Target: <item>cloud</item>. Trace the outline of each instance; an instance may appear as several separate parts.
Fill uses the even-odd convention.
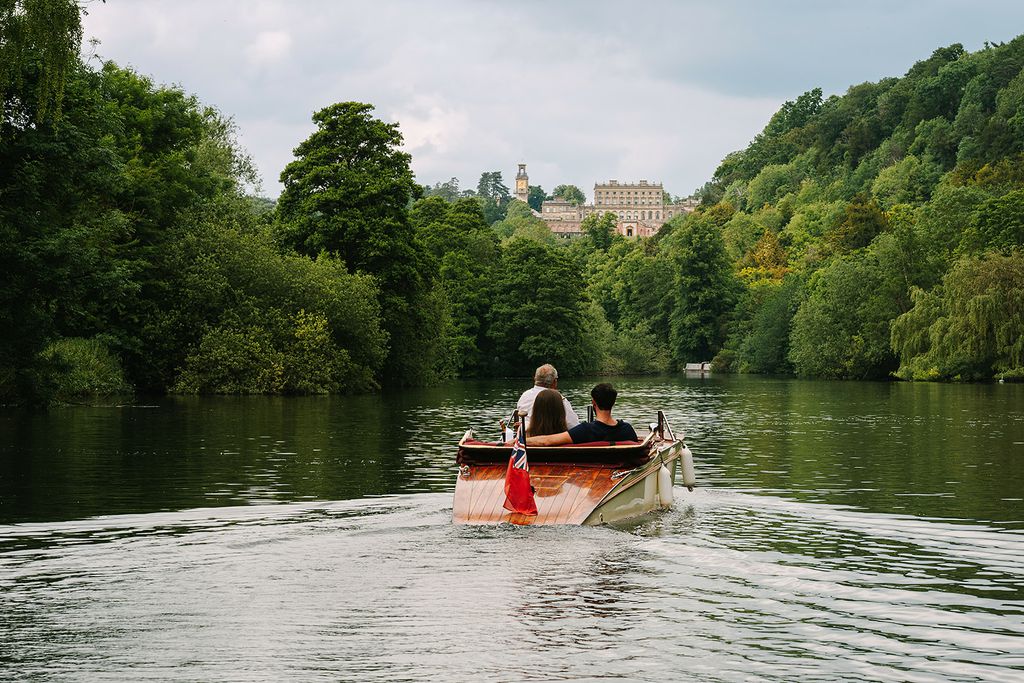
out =
[[[267,194],[279,193],[278,176],[295,148],[312,130],[311,113],[339,100],[370,102],[380,118],[399,122],[419,182],[431,184],[455,176],[471,187],[483,171],[502,170],[510,180],[518,162],[527,162],[532,182],[548,188],[569,182],[589,191],[595,182],[611,178],[661,180],[673,194],[685,194],[707,181],[724,155],[746,145],[784,101],[816,86],[839,93],[852,84],[901,73],[940,46],[959,41],[974,50],[985,40],[1007,40],[1024,21],[1024,4],[1005,1],[958,3],[951,0],[911,0],[897,4],[875,0],[823,3],[806,0],[691,2],[560,2],[479,0],[291,3],[278,0],[168,1],[91,5],[84,35],[101,39],[100,54],[166,83],[175,83],[237,120],[242,139],[258,164]]]
[[[258,66],[264,66],[278,63],[288,54],[292,44],[292,40],[289,33],[282,31],[264,31],[259,33],[253,41],[246,46],[245,53],[248,60],[251,64]]]
[[[420,152],[446,154],[453,146],[465,142],[462,138],[467,126],[467,114],[459,108],[450,105],[441,98],[434,96],[417,96],[401,108],[393,110],[390,115],[390,119],[400,123],[400,128],[403,134],[405,149],[414,155]]]

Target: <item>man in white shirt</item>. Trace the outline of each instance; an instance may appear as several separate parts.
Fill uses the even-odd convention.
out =
[[[528,429],[534,402],[538,394],[545,389],[557,389],[558,377],[556,369],[551,364],[545,364],[536,369],[534,377],[534,386],[522,394],[517,403],[517,410],[527,413],[526,425]],[[579,424],[580,420],[567,399],[563,397],[567,426],[568,430]]]

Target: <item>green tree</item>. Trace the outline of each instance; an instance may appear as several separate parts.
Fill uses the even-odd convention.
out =
[[[241,201],[218,201],[184,214],[168,250],[169,285],[176,293],[163,316],[146,327],[146,344],[156,352],[154,363],[164,382],[185,393],[318,393],[367,390],[377,387],[377,377],[387,353],[387,335],[382,329],[377,287],[371,275],[350,274],[343,262],[325,255],[315,260],[303,255],[279,253],[270,235]]]
[[[858,194],[846,207],[842,221],[829,235],[830,240],[834,248],[838,251],[854,250],[865,247],[879,234],[885,230],[887,226],[886,217],[880,206],[865,194]]]
[[[0,0],[0,120],[9,120],[10,99],[19,97],[23,93],[32,97],[35,122],[40,122],[49,115],[59,116],[66,81],[78,65],[78,53],[82,39],[81,8],[77,0]],[[29,85],[27,93],[24,86]]]
[[[438,305],[422,258],[414,245],[414,233],[406,208],[419,191],[409,166],[411,157],[399,149],[403,139],[396,124],[389,124],[372,117],[372,105],[352,102],[334,104],[313,114],[318,129],[295,149],[296,159],[287,165],[280,178],[284,186],[278,205],[278,233],[283,244],[313,258],[324,252],[340,258],[351,272],[363,271],[374,275],[380,284],[384,326],[390,336],[390,352],[384,378],[390,384],[419,384],[431,381],[441,354]]]
[[[995,253],[961,259],[944,278],[942,285],[930,291],[914,289],[913,308],[896,319],[892,326],[891,341],[900,358],[900,365],[896,374],[905,379],[928,380],[946,379],[963,380],[989,379],[996,374],[1018,378],[1024,377],[1024,252],[1018,249],[1006,254]]]
[[[961,251],[977,254],[990,249],[1007,253],[1013,249],[1024,245],[1024,189],[1016,190],[996,199],[990,200],[983,205],[977,215],[976,220],[969,230],[965,232],[961,242]]]
[[[787,373],[793,371],[788,359],[791,323],[799,305],[802,292],[802,281],[797,277],[790,276],[781,281],[773,280],[762,280],[762,291],[758,292],[761,300],[754,310],[746,333],[739,347],[739,368],[740,372],[763,373]]]
[[[555,244],[556,238],[544,221],[533,214],[528,204],[517,200],[513,200],[508,204],[506,215],[503,219],[492,224],[491,227],[495,234],[504,239],[515,237],[525,237],[533,240],[551,245]]]
[[[463,196],[458,178],[452,177],[450,180],[443,183],[439,182],[432,187],[427,185],[423,186],[423,196],[428,197],[438,197],[447,201],[454,201]]]
[[[900,161],[880,171],[871,186],[871,194],[882,208],[888,209],[896,204],[903,203],[920,205],[928,200],[941,175],[941,167],[927,159],[923,161],[914,155],[909,155]]]
[[[150,383],[153,357],[143,338],[143,329],[161,314],[174,292],[168,289],[163,261],[169,232],[180,213],[220,195],[240,193],[245,157],[234,146],[230,123],[176,88],[157,88],[148,80],[108,62],[98,71],[81,64],[69,74],[64,87],[63,113],[59,122],[47,120],[29,126],[21,123],[38,120],[31,67],[27,67],[18,96],[11,97],[0,133],[0,271],[0,321],[11,332],[0,345],[0,385],[7,384],[10,395],[37,396],[51,374],[38,351],[58,337],[91,338],[102,335],[110,351],[123,358],[131,381],[146,388],[164,388]]]
[[[592,214],[588,216],[582,221],[581,226],[582,231],[589,239],[596,249],[607,251],[611,245],[614,237],[616,235],[617,219],[615,215],[609,211],[600,215],[596,214]]]
[[[528,198],[527,202],[532,209],[539,212],[541,210],[543,202],[550,198],[540,186],[530,185],[528,189]]]
[[[432,196],[418,202],[412,207],[411,218],[417,232],[417,242],[433,260],[450,323],[444,339],[444,367],[454,374],[470,375],[483,373],[485,354],[489,344],[486,334],[486,322],[491,300],[494,274],[498,255],[498,237],[487,225],[479,204],[475,199],[465,198],[450,204]]]
[[[586,200],[585,195],[581,189],[574,185],[561,184],[555,187],[552,193],[552,197],[560,198],[574,205],[582,205]]]
[[[510,202],[512,198],[509,189],[504,183],[501,171],[483,172],[477,184],[477,196],[480,202],[486,221],[491,224],[504,219]]]
[[[496,371],[521,376],[527,375],[542,362],[554,363],[563,375],[579,374],[595,368],[598,361],[589,343],[586,316],[587,304],[582,273],[569,256],[555,249],[530,240],[520,238],[511,240],[503,251],[500,268],[495,278],[494,299],[491,306],[488,335],[493,342],[493,363]]]
[[[737,286],[721,235],[721,227],[731,212],[710,211],[691,215],[670,234],[662,244],[672,278],[672,301],[669,332],[669,346],[672,360],[677,368],[689,362],[709,360],[720,350],[725,339],[727,318],[735,302]]]
[[[902,274],[893,267],[898,250],[891,235],[863,255],[851,255],[838,259],[816,274],[809,283],[809,294],[793,318],[789,358],[798,374],[804,376],[849,379],[884,378],[896,369],[896,361],[889,344],[891,321],[909,308],[908,284]]]
[[[414,268],[397,266],[412,262],[412,232],[405,209],[419,190],[409,166],[412,157],[400,149],[402,137],[397,126],[372,117],[373,105],[345,101],[315,112],[313,119],[318,129],[295,149],[296,159],[287,165],[281,175],[283,190],[278,202],[279,233],[283,242],[297,251],[314,257],[325,251],[340,257],[352,272],[361,270],[379,275],[390,285],[410,285],[418,279]]]
[[[501,171],[483,172],[477,184],[477,196],[494,200],[497,204],[505,204],[512,198],[508,187],[504,184]]]

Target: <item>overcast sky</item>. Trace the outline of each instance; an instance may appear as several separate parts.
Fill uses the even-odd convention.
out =
[[[550,190],[559,183],[578,184],[592,200],[593,183],[609,179],[662,181],[671,193],[685,196],[708,180],[724,154],[744,147],[782,103],[814,87],[840,94],[853,84],[901,74],[936,48],[958,42],[972,51],[1024,32],[1024,3],[1020,0],[858,0],[564,2],[533,0],[493,1],[111,0],[88,5],[84,36],[100,40],[97,54],[150,76],[158,83],[175,84],[236,119],[243,143],[263,175],[263,194],[275,197],[281,192],[278,177],[296,145],[312,132],[311,112],[335,102],[352,100],[373,103],[380,118],[399,122],[418,182],[430,184],[457,176],[464,187],[475,187],[481,171],[500,170],[510,187],[519,161],[527,163],[531,182]]]

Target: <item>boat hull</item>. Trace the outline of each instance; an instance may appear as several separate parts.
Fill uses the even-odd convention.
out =
[[[658,489],[658,475],[662,465],[668,468],[673,482],[682,442],[678,441],[659,447],[648,461],[631,468],[606,464],[586,464],[566,462],[530,462],[531,484],[534,488],[538,514],[531,516],[510,512],[503,507],[506,463],[465,464],[460,467],[453,504],[453,522],[460,524],[491,524],[510,523],[519,525],[602,524],[641,515],[662,507],[662,496]]]

